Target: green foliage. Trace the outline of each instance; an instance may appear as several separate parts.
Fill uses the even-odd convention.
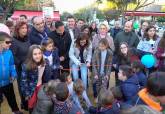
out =
[[[165,17],[158,17],[157,20],[159,22],[165,22]]]
[[[60,19],[63,21],[65,21],[68,16],[71,15],[71,14],[67,12],[63,12],[63,15],[62,13]]]

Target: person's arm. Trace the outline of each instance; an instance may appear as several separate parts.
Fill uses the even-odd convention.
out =
[[[58,49],[56,48],[53,53],[53,69],[59,69],[60,67],[60,60],[58,52]]]
[[[14,58],[12,52],[10,50],[10,54],[11,54],[9,63],[10,65],[10,74],[11,78],[14,78],[12,79],[16,78],[17,75],[15,66],[14,62]]]
[[[96,57],[98,53],[97,54],[97,50],[95,50],[92,60],[92,69],[94,70],[92,70],[95,77],[97,75],[98,76],[97,66],[95,65],[97,65],[97,61]]]
[[[17,57],[18,52],[18,48],[15,43],[14,41],[10,48],[14,56],[14,59],[15,65],[19,65],[20,63],[20,61]]]
[[[73,64],[80,65],[81,63],[76,57],[74,54],[75,54],[74,49],[74,47],[75,49],[74,44],[72,44],[69,51],[69,55],[70,59],[75,63]]]
[[[64,55],[64,59],[68,59],[69,57],[69,52],[71,45],[72,42],[70,34],[68,32],[68,37],[67,41],[68,43],[66,47],[66,51]]]
[[[108,59],[110,59],[107,61],[109,62],[105,64],[109,66],[106,67],[108,68],[106,73],[106,77],[107,75],[109,77],[111,73],[112,63],[113,55],[114,54],[110,51]]]
[[[88,48],[87,57],[87,58],[86,62],[90,64],[91,63],[92,55],[92,44],[91,42]]]

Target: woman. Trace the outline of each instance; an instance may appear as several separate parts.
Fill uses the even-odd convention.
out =
[[[93,40],[91,38],[91,34],[90,29],[88,25],[83,25],[81,28],[81,32],[88,34],[91,40]]]
[[[92,52],[92,46],[89,40],[89,36],[88,35],[84,33],[80,33],[74,44],[72,45],[69,52],[69,56],[71,60],[70,63],[72,70],[72,71],[74,82],[77,78],[78,80],[78,70],[80,67],[81,77],[81,78],[86,89],[87,87],[87,74],[88,68],[86,67],[89,67],[91,62]]]
[[[160,39],[156,34],[156,28],[153,26],[148,26],[146,30],[145,31],[143,39],[140,41],[137,47],[138,50],[140,50],[142,55],[146,53],[148,53],[155,54],[157,50],[158,42],[159,44]]]
[[[99,41],[104,38],[107,39],[108,42],[111,50],[114,51],[115,50],[114,43],[112,37],[108,35],[108,28],[109,28],[106,24],[102,23],[99,25],[99,33],[94,36],[93,37],[92,45],[93,49],[96,49],[98,46]]]
[[[90,30],[91,35],[93,36],[98,33],[98,31],[97,27],[96,22],[92,22],[89,28]]]
[[[26,100],[28,100],[28,106],[30,110],[33,109],[36,102],[36,96],[41,85],[48,82],[51,79],[52,75],[51,69],[49,65],[48,66],[44,60],[42,51],[40,46],[36,45],[32,45],[29,49],[28,55],[27,58],[25,62],[22,66],[22,73],[20,85],[21,85],[21,90]]]
[[[165,71],[165,33],[164,31],[163,36],[158,45],[158,46],[157,50],[156,55],[158,62],[158,70],[163,71]]]
[[[22,94],[20,88],[20,81],[22,69],[21,66],[24,61],[25,61],[30,45],[29,39],[27,33],[28,35],[28,25],[24,22],[18,22],[16,25],[15,29],[15,33],[12,45],[11,44],[11,49],[13,53],[16,67],[18,76],[17,80],[18,84],[19,91],[21,98],[21,108],[25,109],[26,111],[27,109],[27,104],[25,100],[22,96]]]

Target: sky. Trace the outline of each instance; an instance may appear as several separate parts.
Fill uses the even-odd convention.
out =
[[[59,10],[60,12],[61,13],[65,11],[72,13],[77,10],[86,6],[88,6],[94,2],[95,1],[97,0],[54,0],[56,8],[56,10]]]

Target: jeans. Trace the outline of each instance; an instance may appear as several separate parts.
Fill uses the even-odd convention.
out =
[[[76,81],[79,77],[79,70],[80,68],[81,78],[82,79],[85,89],[87,89],[87,77],[88,69],[86,65],[87,64],[81,64],[83,65],[79,66],[75,64],[74,64],[70,67],[72,68],[73,80]]]

